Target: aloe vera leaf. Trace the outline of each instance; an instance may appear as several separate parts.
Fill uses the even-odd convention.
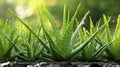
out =
[[[93,38],[87,47],[86,46],[87,59],[88,60],[90,60],[92,56],[92,55],[95,51],[97,41],[96,43]],[[90,19],[90,31],[89,35],[92,35],[96,29],[95,28],[92,21],[91,17],[89,17]]]
[[[10,11],[22,24],[35,36],[41,44],[41,45],[45,47],[47,51],[48,50],[49,52],[49,48],[44,41],[40,38],[39,37],[27,24],[25,24],[25,22],[21,19],[11,10]]]
[[[104,26],[106,23],[103,25],[98,29],[97,30],[94,34],[93,34],[83,43],[78,47],[70,52],[66,57],[68,59],[69,59],[74,56],[78,54],[83,48],[84,50],[84,47],[88,45],[88,44],[96,35]]]
[[[104,45],[98,50],[94,53],[91,60],[95,60],[97,57],[101,55],[104,50],[110,51],[107,47],[111,45],[116,38],[115,37],[112,41],[107,44]],[[110,54],[111,54],[111,53],[110,52]],[[112,56],[113,56],[113,55],[112,54]]]
[[[73,23],[78,12],[81,4],[79,4],[71,20],[70,23]]]
[[[107,39],[109,43],[112,39],[109,26],[109,23],[105,24],[105,26],[107,34]],[[103,15],[104,23],[109,22],[110,22],[111,17],[108,18],[108,21],[105,15]]]
[[[60,49],[55,43],[47,32],[45,28],[46,28],[44,23],[43,20],[43,19],[40,12],[39,13],[41,20],[40,20],[42,25],[41,25],[43,29],[44,33],[45,33],[49,43],[52,55],[54,56],[56,52],[57,55],[58,53],[58,55],[63,57],[61,53],[60,54]]]
[[[120,15],[119,15],[117,20],[117,24],[115,29],[114,36],[116,36],[117,35],[119,30],[120,30]]]
[[[18,44],[15,43],[18,43],[18,40],[19,36],[17,36],[15,40],[14,41],[14,42],[16,45],[14,47],[15,52],[20,52],[21,50]]]
[[[46,53],[44,52],[43,54],[43,51],[41,56],[45,57],[55,60],[57,60],[53,57],[55,56],[50,55],[52,54]],[[57,59],[58,59],[58,58],[57,57]]]
[[[30,45],[31,41],[31,32],[29,32],[28,42]]]
[[[57,43],[60,39],[60,36],[59,31],[57,27],[56,23],[53,17],[46,7],[44,6],[46,5],[41,4],[41,6],[43,10],[49,19],[51,24],[52,24],[52,25],[55,35]]]
[[[62,34],[65,30],[67,25],[66,14],[66,5],[64,5],[63,15],[63,19],[62,30]]]
[[[27,45],[27,57],[31,59],[33,58],[32,51],[31,47],[29,45],[31,44]]]
[[[73,46],[74,43],[76,38],[77,37],[82,26],[85,22],[84,21],[87,17],[87,16],[90,12],[89,10],[85,15],[81,21],[79,25],[75,31],[72,35],[70,42],[70,46],[71,44]]]
[[[96,35],[95,41],[101,46],[102,46],[106,43],[104,42],[97,36]]]
[[[119,35],[120,31],[120,30],[118,30],[117,35],[114,36],[114,38],[116,38],[110,48],[111,49],[114,56],[114,60],[120,60],[120,53],[119,55],[120,47],[119,49],[120,45],[120,33]]]
[[[88,60],[90,60],[92,56],[92,55],[95,51],[96,45],[97,43],[93,40],[95,39],[91,40],[91,41],[87,49],[86,48],[87,52],[86,51],[87,55]]]
[[[44,61],[54,62],[53,61],[55,60],[52,59],[41,56],[40,55],[40,59]]]
[[[3,53],[6,49],[6,45],[5,45],[2,43],[2,39],[0,37],[0,61],[2,59]]]
[[[60,39],[58,44],[60,48],[61,49],[64,56],[68,54],[66,53],[70,53],[69,52],[72,48],[72,46],[70,46],[70,42],[71,36],[73,32],[73,27],[74,21],[78,11],[79,11],[80,5],[81,4],[79,4],[71,20],[67,26],[61,37],[61,41]]]
[[[64,58],[63,52],[62,54],[61,52],[62,50],[57,46],[56,45],[53,41],[49,35],[46,31],[44,31],[48,40],[51,50],[52,54],[54,58],[59,60],[60,58]]]
[[[114,58],[114,56],[111,49],[110,49],[108,46],[105,50],[110,57],[110,58]],[[95,40],[98,44],[102,46],[106,44],[98,37],[96,37]],[[111,45],[112,45],[112,44],[111,43]]]
[[[88,44],[91,40],[91,38],[92,40],[94,36],[95,38],[96,33],[97,35],[98,30],[90,37],[83,43],[78,47],[71,52],[70,53],[66,58],[68,58],[68,59],[74,56],[81,51],[84,47],[88,45]]]
[[[11,53],[25,60],[26,61],[30,61],[32,60],[24,55],[19,55],[23,53],[21,52],[17,52],[19,53]]]
[[[40,51],[33,56],[37,59],[40,55],[41,55],[44,50],[44,46],[41,50],[38,48]]]
[[[95,60],[97,57],[101,55],[103,51],[107,48],[109,44],[105,45],[103,45],[100,49],[95,52],[92,57],[91,60]]]
[[[88,44],[82,51],[82,58],[86,58],[83,60],[89,60],[89,59],[91,56],[91,51],[94,49],[90,50],[90,48],[94,45],[92,44],[91,44],[93,40],[92,39],[90,43],[88,43]],[[85,42],[88,38],[87,31],[84,27],[83,30],[83,34],[84,32],[83,36],[85,36],[83,38]],[[89,33],[88,32],[88,34],[89,34]]]
[[[93,29],[95,29],[93,23],[92,19],[91,18],[92,17],[88,17],[90,18],[90,33],[92,35],[94,31]]]
[[[67,21],[68,24],[70,21],[70,11],[68,9]]]
[[[12,42],[5,34],[1,32],[1,33],[10,43],[11,44],[7,50],[3,53],[2,58],[4,60],[8,58],[10,58],[11,54],[11,52],[13,48],[15,45],[16,44]]]
[[[116,29],[115,30],[113,38],[116,38],[110,48],[111,48],[111,49],[113,53],[114,57],[115,60],[119,60],[120,59],[119,55],[120,56],[119,52],[120,50],[119,46],[120,48],[120,41],[119,43],[120,39],[120,33],[119,35],[120,31],[120,16],[119,14],[117,21]]]
[[[55,55],[53,54],[59,54],[57,55],[62,56],[59,48],[55,43],[47,32],[45,28],[45,26],[42,19],[41,18],[41,22],[43,30],[48,40],[51,51],[53,56]],[[41,15],[40,17],[42,18]]]
[[[40,35],[41,27],[41,25],[38,30],[38,37]]]

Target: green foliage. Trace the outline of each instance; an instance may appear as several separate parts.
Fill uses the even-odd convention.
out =
[[[78,27],[77,27],[74,32],[73,27],[73,26],[75,18],[77,14],[78,10],[80,6],[80,4],[79,4],[77,9],[76,10],[76,11],[71,19],[70,23],[67,19],[69,19],[69,14],[67,18],[66,17],[66,6],[64,6],[63,15],[63,20],[62,31],[61,35],[59,35],[60,38],[58,39],[57,37],[56,40],[52,39],[52,38],[49,33],[48,33],[46,29],[45,22],[42,22],[45,20],[42,20],[43,18],[41,20],[44,31],[46,36],[48,40],[48,42],[50,46],[51,52],[52,57],[53,55],[54,60],[70,60],[72,59],[79,54],[79,52],[83,50],[88,44],[96,35],[100,29],[102,29],[103,26],[101,27],[94,33],[92,34],[91,32],[91,36],[86,38],[86,41],[84,41],[81,43],[79,43],[79,46],[75,48],[74,48],[77,43],[75,40],[76,40],[81,28],[82,28],[82,26],[84,23],[84,21],[89,13],[89,11],[87,12],[81,21],[79,25],[78,23]],[[48,18],[53,17],[49,15],[52,15],[48,12],[46,14],[46,11],[48,11],[45,7],[42,8],[44,9],[43,12],[45,12],[45,15],[49,16],[48,17]],[[50,21],[51,25],[52,23],[53,29],[54,30],[59,31],[58,29],[53,26],[56,26],[55,23],[56,22]],[[100,49],[99,51],[97,52],[102,52],[104,51],[100,51],[100,50],[104,50],[104,49]],[[97,54],[101,54],[99,53],[94,55],[94,56],[99,55]],[[55,36],[56,38],[57,36],[57,32]],[[85,38],[84,36],[83,38]],[[103,46],[102,48],[104,48]],[[41,15],[40,16],[41,18]]]
[[[120,60],[119,56],[120,56],[119,52],[120,48],[119,50],[120,45],[118,44],[120,44],[119,39],[119,31],[120,27],[119,29],[120,25],[120,20],[119,22],[120,16],[118,16],[117,24],[113,35],[111,35],[111,30],[110,32],[109,24],[108,23],[109,21],[110,23],[110,18],[112,17],[110,17],[107,19],[105,15],[103,15],[104,23],[106,23],[107,22],[107,24],[105,24],[106,36],[106,42],[101,40],[102,39],[97,38],[96,42],[97,41],[100,45],[110,44],[106,49],[106,53],[108,54],[107,59],[116,61]]]
[[[39,28],[35,28],[36,25],[32,24],[33,25],[28,25],[25,21],[17,16],[14,12],[10,10],[10,11],[20,22],[27,30],[27,32],[22,31],[19,33],[18,34],[19,30],[13,27],[11,27],[9,31],[6,33],[2,33],[5,31],[1,31],[1,34],[4,38],[1,37],[0,42],[0,60],[10,60],[15,58],[24,60],[25,61],[34,61],[38,60],[47,61],[77,61],[75,60],[82,61],[94,61],[100,59],[98,58],[103,58],[104,54],[108,54],[108,58],[114,60],[120,60],[119,56],[119,50],[120,44],[119,40],[120,34],[119,36],[120,30],[119,31],[120,26],[120,15],[118,18],[117,25],[113,36],[112,38],[111,32],[109,26],[109,24],[111,17],[110,17],[107,19],[105,15],[103,15],[103,19],[104,23],[101,27],[99,23],[96,26],[94,25],[92,20],[90,16],[90,29],[88,30],[84,27],[83,26],[85,23],[85,21],[90,12],[91,11],[86,12],[86,13],[83,17],[80,22],[78,21],[76,17],[78,12],[79,12],[80,6],[82,4],[79,4],[75,11],[75,12],[71,18],[70,17],[69,10],[67,11],[66,5],[64,6],[63,15],[63,20],[61,29],[58,28],[56,23],[57,23],[53,16],[51,14],[45,6],[43,3],[41,6],[41,9],[43,10],[39,11],[40,24]],[[47,26],[47,23],[44,18],[47,18],[49,21],[52,27],[52,29],[50,32]],[[105,28],[106,34],[105,36],[106,38],[101,39],[101,30],[103,31],[103,28]],[[54,34],[51,34],[51,32],[54,32]],[[99,33],[100,35],[96,35]],[[76,21],[76,26],[75,24]]]
[[[76,43],[74,42],[76,38],[77,37],[79,32],[81,28],[84,23],[84,21],[86,18],[89,12],[87,12],[78,26],[74,32],[73,31],[73,26],[75,18],[77,14],[78,10],[80,6],[80,4],[79,4],[77,9],[76,10],[75,14],[72,16],[74,17],[72,17],[70,22],[66,21],[66,16],[65,18],[66,12],[65,13],[66,9],[65,7],[64,9],[63,24],[67,24],[66,25],[66,28],[65,25],[63,25],[62,33],[60,36],[59,31],[56,24],[54,19],[45,6],[43,4],[42,7],[43,11],[46,15],[50,21],[51,24],[53,28],[54,33],[55,31],[55,36],[56,40],[53,40],[49,33],[47,32],[45,24],[43,19],[41,13],[40,14],[41,21],[43,30],[47,39],[49,46],[49,48],[42,39],[37,35],[36,34],[28,25],[27,26],[23,20],[22,20],[16,15],[12,12],[16,17],[16,19],[17,17],[19,21],[20,20],[23,25],[36,37],[41,44],[42,45],[45,47],[52,56],[53,59],[56,60],[69,60],[75,56],[86,46],[87,46],[90,41],[95,37],[98,32],[102,27],[100,28],[93,34],[88,38],[87,39],[87,40],[82,43],[81,44],[81,45],[75,48],[73,48]],[[31,55],[30,48],[31,47],[27,47],[30,49],[27,49],[27,53],[28,51]]]
[[[120,56],[119,58],[120,55],[119,53],[120,47],[119,49],[120,45],[120,40],[119,42],[120,38],[119,40],[120,36],[120,33],[119,35],[120,32],[119,33],[120,30],[120,16],[118,16],[117,24],[116,27],[113,38],[115,38],[115,41],[114,39],[112,46],[111,44],[110,49],[113,51],[111,51],[113,55],[114,60],[120,60]]]

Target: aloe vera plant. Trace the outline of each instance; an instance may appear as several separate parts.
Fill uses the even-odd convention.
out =
[[[11,30],[9,31],[10,35],[11,36],[7,36],[6,34],[1,31],[1,36],[2,34],[3,38],[1,38],[0,45],[0,60],[8,60],[12,58],[13,56],[12,55],[12,51],[16,43],[16,41],[17,37],[13,37],[14,34],[13,34],[15,30]]]
[[[40,55],[41,55],[43,50],[44,50],[44,47],[41,47],[41,46],[37,39],[35,39],[35,37],[30,33],[32,32],[26,33],[25,33],[22,31],[21,33],[23,34],[19,35],[19,38],[17,40],[16,46],[14,46],[14,51],[12,52],[13,56],[14,54],[17,59],[18,57],[18,61],[20,59],[27,61],[34,61],[39,59]],[[36,29],[35,26],[37,25],[32,25],[33,28],[37,30],[36,31],[37,35],[41,34],[41,26],[38,26],[40,27]]]
[[[31,41],[32,40],[32,36],[30,32],[29,37],[27,37],[29,39],[26,41],[26,43],[21,43],[22,45],[20,46],[20,45],[17,45],[17,47],[15,47],[15,52],[11,54],[15,55],[18,59],[21,59],[26,61],[35,61],[35,60],[38,60],[40,56],[40,54],[42,54],[42,52],[45,49],[39,45],[39,43],[36,40],[35,41]],[[21,47],[21,46],[23,46]],[[20,48],[21,48],[21,49]],[[17,51],[16,51],[17,50]]]
[[[78,54],[77,59],[79,59],[81,61],[94,61],[99,59],[97,58],[101,56],[104,54],[102,54],[109,44],[107,44],[103,46],[104,45],[100,46],[98,42],[96,41],[95,40],[98,35],[97,35],[92,39],[91,40],[85,48]],[[100,21],[96,26],[94,26],[91,18],[90,19],[90,27],[89,31],[87,30],[83,27],[83,30],[82,28],[79,34],[79,38],[77,39],[77,43],[75,47],[77,47],[81,45],[80,43],[82,43],[88,39],[89,37],[89,36],[93,35],[93,32],[94,34],[96,30],[99,29],[100,25],[99,26]]]
[[[41,20],[43,27],[45,33],[49,43],[51,50],[52,55],[55,60],[61,60],[62,57],[62,60],[69,60],[82,50],[94,36],[90,37],[92,38],[90,39],[85,42],[82,42],[84,43],[76,48],[72,48],[74,47],[76,43],[75,44],[75,39],[76,39],[82,26],[84,23],[84,21],[89,13],[89,11],[87,12],[83,18],[78,26],[74,32],[73,29],[74,20],[80,6],[79,4],[78,8],[77,8],[75,13],[71,20],[72,21],[65,20],[70,18],[69,17],[69,15],[66,19],[66,7],[64,7],[63,16],[63,21],[62,32],[60,36],[59,31],[57,28],[55,24],[54,17],[53,19],[50,13],[49,13],[47,9],[43,6],[41,7],[43,8],[46,15],[48,15],[49,20],[50,20],[53,27],[53,29],[56,35],[55,34],[56,40],[55,42],[52,38],[51,38],[49,34],[45,29],[45,23],[44,25],[43,20]]]
[[[34,39],[34,38],[31,33],[32,32],[28,33],[23,31],[20,32],[20,30],[18,29],[14,29],[14,27],[11,28],[9,25],[9,31],[7,32],[3,30],[1,30],[0,35],[1,35],[0,46],[0,61],[11,60],[15,60],[16,57],[18,61],[20,59],[27,61],[33,61],[37,60],[44,49],[44,48],[40,46],[38,42],[37,41],[39,40]],[[37,35],[41,34],[41,29],[40,31],[41,27],[35,30],[39,31],[35,33],[37,33]],[[32,27],[36,27],[34,26],[32,25]],[[20,33],[18,33],[19,31]]]
[[[92,60],[99,56],[105,49],[108,45],[109,44],[105,45],[104,45],[99,49],[95,51],[94,52],[95,46],[93,43],[95,43],[96,44],[94,40],[94,37],[95,39],[97,33],[103,28],[106,23],[100,27],[93,31],[93,25],[91,20],[90,26],[91,26],[89,35],[87,35],[87,30],[83,29],[82,25],[85,23],[86,22],[84,22],[90,12],[89,10],[84,16],[80,22],[77,21],[78,25],[76,29],[75,30],[73,29],[76,16],[79,10],[80,6],[80,3],[78,6],[73,16],[70,21],[70,16],[68,11],[68,14],[66,13],[67,9],[66,11],[66,6],[64,6],[63,15],[63,22],[61,30],[61,32],[58,28],[56,22],[53,17],[44,5],[42,3],[41,8],[42,10],[45,15],[46,15],[50,22],[52,26],[52,29],[55,34],[54,33],[54,37],[53,38],[49,32],[48,32],[47,28],[43,19],[44,19],[41,13],[42,12],[39,12],[41,25],[43,32],[45,36],[45,38],[38,37],[40,36],[36,34],[35,31],[34,31],[20,18],[12,11],[11,11],[16,18],[30,31],[30,35],[31,34],[37,39],[37,43],[41,44],[38,46],[42,47],[41,46],[45,49],[38,50],[38,52],[37,56],[40,55],[40,58],[46,60],[53,60],[57,61],[64,60],[72,60],[78,57],[82,51],[83,53],[84,49],[85,51],[89,52],[89,54],[85,54],[87,55],[85,56],[90,55],[90,57],[84,57],[87,58],[87,60]],[[26,47],[25,53],[20,50],[16,49],[19,51],[16,53],[13,54],[18,56],[26,60],[34,60],[34,56],[32,56],[37,54],[33,54],[34,50],[32,49],[33,43],[26,43],[30,45],[26,45],[27,49]],[[83,40],[81,37],[81,41],[83,42],[76,41],[78,38],[78,36],[83,37]],[[66,16],[67,14],[69,16]],[[90,52],[89,51],[89,50],[90,48]],[[77,43],[77,47],[76,45]],[[88,47],[89,49],[87,49]],[[82,33],[83,32],[85,33]],[[30,36],[31,38],[31,35]]]
[[[120,27],[120,15],[119,15],[117,20],[117,24],[113,35],[111,35],[111,30],[110,32],[109,24],[107,23],[105,26],[106,31],[107,33],[106,32],[107,38],[107,42],[113,41],[112,40],[114,41],[111,43],[111,44],[106,50],[106,51],[108,55],[108,59],[118,61],[120,60],[120,53],[119,55],[120,47],[119,49],[120,45],[118,44],[120,44],[119,40],[120,34],[119,35]],[[109,17],[108,21],[105,15],[103,15],[104,19],[104,23],[105,22],[110,22],[110,17]],[[105,43],[104,41],[103,44]],[[115,40],[113,40],[113,39],[114,39]]]

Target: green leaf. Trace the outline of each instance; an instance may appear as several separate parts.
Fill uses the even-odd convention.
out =
[[[58,60],[59,58],[57,56],[61,55],[60,54],[60,52],[58,51],[60,51],[58,47],[54,41],[52,39],[48,33],[47,34],[45,23],[44,25],[43,17],[42,17],[40,12],[39,11],[39,15],[41,19],[40,18],[41,24],[41,25],[46,36],[48,40],[50,48],[50,53],[54,56],[52,57],[56,58],[56,56]]]
[[[85,22],[84,21],[87,17],[90,12],[89,10],[85,15],[81,21],[79,25],[75,31],[72,35],[70,42],[70,46],[72,46],[76,43],[74,43],[76,38],[77,37],[82,26]]]
[[[110,22],[111,17],[108,18],[108,21],[105,15],[103,15],[104,23],[108,23],[106,24],[105,25],[105,26],[107,34],[107,39],[109,43],[112,39],[109,27],[109,23],[107,22]]]
[[[22,52],[15,53],[11,53],[19,57],[20,58],[21,58],[27,61],[34,61],[24,55],[19,55],[25,53],[21,51]]]
[[[43,17],[42,19],[41,13],[39,13],[41,20],[40,20],[42,25],[41,25],[46,36],[48,40],[49,44],[51,50],[50,51],[55,59],[58,59],[58,61],[60,57],[64,57],[63,56],[61,52],[60,53],[61,50],[60,49],[52,39],[48,33],[47,33],[45,25],[43,22]],[[58,56],[59,56],[59,57],[58,57]],[[56,58],[56,57],[57,57],[57,58]]]
[[[119,15],[117,20],[117,24],[115,30],[114,35],[115,37],[118,33],[120,29],[120,15]]]
[[[98,58],[98,55],[99,57],[102,53],[110,44],[105,44],[107,45],[104,45],[98,50],[94,53],[91,59],[92,60],[96,60],[94,59]]]
[[[44,31],[48,40],[51,50],[52,54],[55,59],[61,60],[61,58],[64,58],[64,55],[61,54],[64,54],[60,52],[63,51],[55,44],[49,35],[46,31]]]
[[[15,45],[16,44],[12,42],[5,34],[1,32],[1,33],[10,43],[10,45],[8,49],[7,48],[5,52],[4,52],[2,56],[2,60],[9,59],[10,59],[11,53],[12,50]]]
[[[94,27],[93,22],[91,18],[92,17],[88,17],[90,18],[90,34],[93,34],[94,30],[93,31]]]
[[[66,57],[68,59],[69,59],[74,56],[78,54],[83,48],[84,50],[84,47],[88,45],[88,44],[96,35],[104,26],[106,23],[103,25],[93,34],[83,43],[75,49],[70,52]]]
[[[41,44],[41,45],[45,47],[47,51],[48,50],[49,52],[49,48],[44,41],[40,38],[39,37],[27,24],[25,24],[25,22],[21,19],[11,10],[10,11],[22,24],[35,36]]]
[[[50,22],[51,23],[55,34],[56,39],[57,43],[60,39],[60,36],[59,31],[57,27],[56,22],[51,14],[45,6],[46,5],[41,4],[41,6],[44,12],[47,16],[49,18]]]
[[[60,39],[58,43],[60,49],[63,50],[61,51],[64,56],[66,56],[72,48],[72,46],[70,46],[70,42],[71,36],[73,32],[73,27],[74,21],[80,7],[80,4],[79,4],[70,22],[69,23],[68,25],[67,23],[67,27],[66,27],[64,32],[63,33],[61,37],[61,41]]]
[[[109,56],[110,58],[114,58],[114,56],[111,49],[110,50],[109,46],[105,49],[105,50]],[[98,36],[97,38],[96,36],[95,41],[101,46],[107,45],[106,46],[108,45],[107,44],[105,44]],[[114,43],[111,44],[109,42],[108,46],[109,44],[110,44],[110,46]]]
[[[72,24],[73,23],[78,12],[81,4],[79,4],[72,18],[70,22]]]
[[[41,50],[38,48],[40,51],[34,55],[35,60],[36,59],[41,55],[44,50],[44,48],[41,49]],[[36,45],[36,47],[37,47],[37,46]]]
[[[105,49],[108,53],[109,54],[113,57],[114,57],[111,52],[111,48],[110,50],[108,46],[112,45],[114,41],[116,38],[115,38],[113,39],[108,43],[104,45],[103,43],[102,45],[102,42],[98,40],[97,40],[99,43],[100,44],[103,46],[93,54],[92,60],[94,60],[102,54]]]
[[[66,14],[66,5],[64,5],[63,16],[63,21],[62,28],[62,32],[63,34],[65,30],[67,25]]]
[[[31,59],[33,58],[33,53],[31,52],[33,52],[30,46],[29,45],[31,44],[25,46],[27,46],[27,52],[26,50],[27,54],[27,57]]]
[[[67,21],[68,24],[70,21],[70,11],[68,9]]]

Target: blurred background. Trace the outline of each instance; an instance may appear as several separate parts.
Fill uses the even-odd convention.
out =
[[[72,16],[74,14],[75,10],[79,3],[81,3],[80,11],[79,12],[77,16],[78,20],[82,20],[81,19],[83,16],[88,10],[91,11],[90,16],[91,16],[94,23],[94,24],[99,21],[100,17],[101,19],[103,14],[104,14],[108,16],[111,16],[112,18],[111,22],[116,22],[117,17],[120,12],[120,7],[119,0],[0,0],[0,27],[2,27],[2,23],[3,24],[9,20],[14,20],[14,16],[13,18],[12,15],[8,10],[9,8],[13,10],[17,13],[17,15],[24,19],[25,17],[25,19],[29,19],[29,21],[34,20],[32,19],[36,19],[36,15],[38,14],[38,10],[40,5],[40,2],[44,2],[44,3],[55,18],[58,22],[58,24],[62,24],[60,22],[62,21],[63,9],[65,3],[67,6],[67,8],[70,12],[70,16]],[[112,23],[113,25],[116,23]]]

